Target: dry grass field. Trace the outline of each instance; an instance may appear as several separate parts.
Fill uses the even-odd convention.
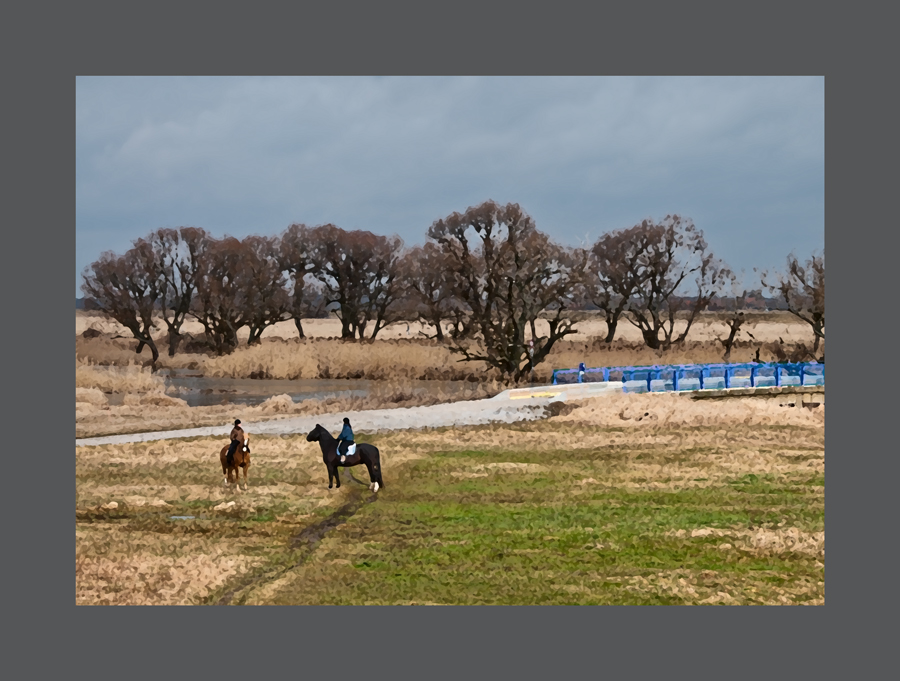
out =
[[[748,398],[696,402],[683,395],[622,395],[582,401],[541,422],[356,436],[381,448],[386,488],[375,495],[346,477],[343,487],[330,491],[318,447],[301,436],[255,437],[249,489],[241,493],[224,489],[217,459],[221,439],[206,438],[76,448],[76,604],[268,603],[513,604],[819,604],[824,602],[824,406],[811,411]],[[353,473],[367,483],[364,469]]]
[[[749,311],[746,328],[762,342],[774,342],[780,337],[787,342],[808,342],[812,339],[808,325],[798,323],[795,317],[785,312],[773,312]],[[130,335],[124,327],[96,312],[76,310],[76,335],[80,335],[91,327],[103,333]],[[708,341],[727,336],[728,331],[720,313],[705,313],[699,318],[690,332],[690,338],[699,341]],[[340,338],[341,322],[337,318],[303,320],[304,334],[310,338]],[[434,330],[416,322],[408,324],[410,331],[407,335],[407,322],[401,322],[389,326],[379,333],[378,339],[396,339],[417,338],[422,330],[432,335]],[[588,319],[577,324],[578,333],[568,338],[574,341],[590,341],[606,332],[606,324],[599,319]],[[274,325],[265,331],[264,338],[298,339],[298,333],[292,320]],[[617,338],[628,341],[641,342],[641,335],[637,328],[623,320],[617,328]],[[202,334],[202,326],[194,320],[187,320],[182,331],[192,334]],[[546,334],[548,330],[547,323],[541,320],[537,325],[538,334]],[[249,332],[244,328],[237,333],[240,341],[246,341]],[[676,330],[683,329],[683,322],[677,322]],[[164,333],[160,331],[159,336],[163,337]]]

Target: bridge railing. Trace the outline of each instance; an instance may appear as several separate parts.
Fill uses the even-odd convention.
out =
[[[617,381],[621,381],[625,392],[651,392],[774,386],[805,385],[824,385],[824,364],[814,363],[710,363],[698,364],[631,366],[567,369],[553,370],[552,385]]]

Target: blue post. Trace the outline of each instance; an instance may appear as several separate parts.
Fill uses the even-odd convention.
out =
[[[776,386],[780,386],[780,378],[781,366],[776,364],[775,369],[775,384]]]
[[[726,366],[724,374],[725,382],[725,387],[726,389],[730,388],[730,368]]]
[[[751,369],[750,379],[751,383],[751,387],[755,387],[755,385],[756,367],[754,365]]]
[[[652,388],[651,387],[651,382],[653,374],[652,370],[648,370],[647,373],[647,388],[648,392],[651,392]]]
[[[700,390],[704,389],[704,373],[705,369],[701,366],[699,372],[699,376]]]
[[[801,387],[804,383],[804,374],[805,364],[801,364],[800,367],[799,371],[800,383]]]
[[[676,369],[673,372],[673,390],[677,392],[678,390],[678,377],[679,371],[680,370]]]
[[[609,381],[609,369],[608,367],[604,367],[603,371],[604,381],[607,382]]]

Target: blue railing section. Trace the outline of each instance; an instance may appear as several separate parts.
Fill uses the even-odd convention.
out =
[[[795,386],[824,385],[824,364],[814,363],[757,363],[735,364],[698,364],[631,366],[588,368],[582,363],[578,369],[553,370],[552,385],[599,382],[621,381],[625,392],[652,392],[774,386]]]

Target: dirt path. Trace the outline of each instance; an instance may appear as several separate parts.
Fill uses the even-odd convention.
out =
[[[290,547],[301,552],[300,556],[286,567],[274,568],[241,579],[212,603],[218,605],[243,604],[252,591],[280,578],[288,572],[302,565],[312,556],[321,540],[334,529],[343,524],[365,505],[374,502],[377,498],[377,494],[365,495],[364,491],[354,485],[350,500],[326,518],[305,528],[291,538]],[[358,480],[350,474],[352,481],[361,487],[367,484]]]
[[[272,435],[307,434],[319,423],[331,431],[338,431],[343,417],[349,417],[354,429],[357,433],[369,433],[398,430],[484,424],[495,422],[506,423],[544,418],[550,400],[546,398],[522,399],[495,398],[456,402],[429,406],[361,411],[298,417],[269,421],[247,421],[243,424],[247,432],[253,435]],[[230,428],[229,423],[218,426],[76,439],[76,447],[110,444],[119,444],[201,436],[220,436],[225,438]]]

